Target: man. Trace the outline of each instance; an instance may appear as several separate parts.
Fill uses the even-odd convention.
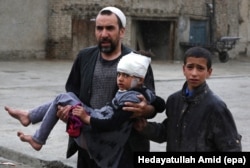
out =
[[[111,101],[117,91],[116,78],[117,74],[116,73],[117,64],[121,57],[131,52],[131,50],[122,44],[122,40],[125,34],[126,18],[122,11],[120,9],[113,7],[106,7],[99,12],[96,18],[96,22],[95,33],[98,45],[84,49],[80,51],[73,65],[66,84],[66,91],[75,93],[83,103],[94,108],[99,108],[105,105],[106,103]],[[132,159],[132,151],[149,151],[149,141],[140,135],[134,130],[133,130],[130,136],[128,144],[127,144],[124,152],[131,152],[131,158],[122,158],[123,162],[120,163],[126,165],[126,159]],[[89,158],[88,153],[77,145],[77,142],[70,138],[69,141],[69,147],[67,153],[67,157],[71,157],[78,150],[78,160],[77,167],[97,167],[93,160]],[[137,116],[152,117],[155,115],[155,110],[152,105],[148,105],[144,97],[142,95],[138,98],[142,99],[141,103],[126,103],[127,107],[124,107],[123,110],[135,112]],[[58,112],[57,114],[60,119],[66,122],[69,110],[70,110],[71,106],[58,106]],[[154,81],[152,69],[150,66],[145,79],[145,84],[149,89],[154,90]]]

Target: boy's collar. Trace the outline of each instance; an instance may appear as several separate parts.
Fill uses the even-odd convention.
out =
[[[193,91],[190,91],[187,86],[185,92],[186,97],[191,97],[193,95]]]

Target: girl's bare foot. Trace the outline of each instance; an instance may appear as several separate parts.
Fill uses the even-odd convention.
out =
[[[32,136],[30,135],[26,135],[22,132],[18,131],[20,132],[17,132],[17,134],[21,141],[29,143],[35,150],[39,151],[42,147],[42,145],[33,140]]]
[[[23,110],[14,109],[7,106],[5,106],[5,110],[8,111],[9,114],[14,118],[20,121],[20,123],[24,126],[28,126],[31,122],[29,118],[29,113],[27,111]]]

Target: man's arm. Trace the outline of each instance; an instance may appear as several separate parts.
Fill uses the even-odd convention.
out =
[[[125,106],[127,106],[122,109],[127,111],[131,110],[134,113],[132,117],[135,118],[141,117],[148,118],[153,118],[156,114],[158,112],[162,112],[164,111],[166,107],[164,99],[158,96],[156,96],[155,100],[149,105],[146,100],[144,96],[140,95],[137,97],[140,99],[141,103],[133,103],[127,102],[126,101]]]
[[[124,111],[128,111],[133,112],[133,116],[131,117],[136,118],[140,117],[149,118],[153,118],[156,114],[156,112],[154,106],[150,105],[147,101],[143,95],[138,95],[137,97],[139,98],[141,102],[139,103],[125,102],[125,106],[122,108]]]
[[[73,106],[69,105],[64,106],[58,105],[57,110],[57,117],[64,122],[67,123],[68,118],[68,114],[72,107]]]

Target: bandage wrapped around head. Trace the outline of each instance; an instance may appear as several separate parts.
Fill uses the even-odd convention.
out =
[[[117,71],[120,72],[128,74],[132,76],[143,78],[145,78],[145,76],[147,72],[148,67],[151,62],[151,58],[138,54],[132,52],[122,57],[119,62],[117,67]]]

